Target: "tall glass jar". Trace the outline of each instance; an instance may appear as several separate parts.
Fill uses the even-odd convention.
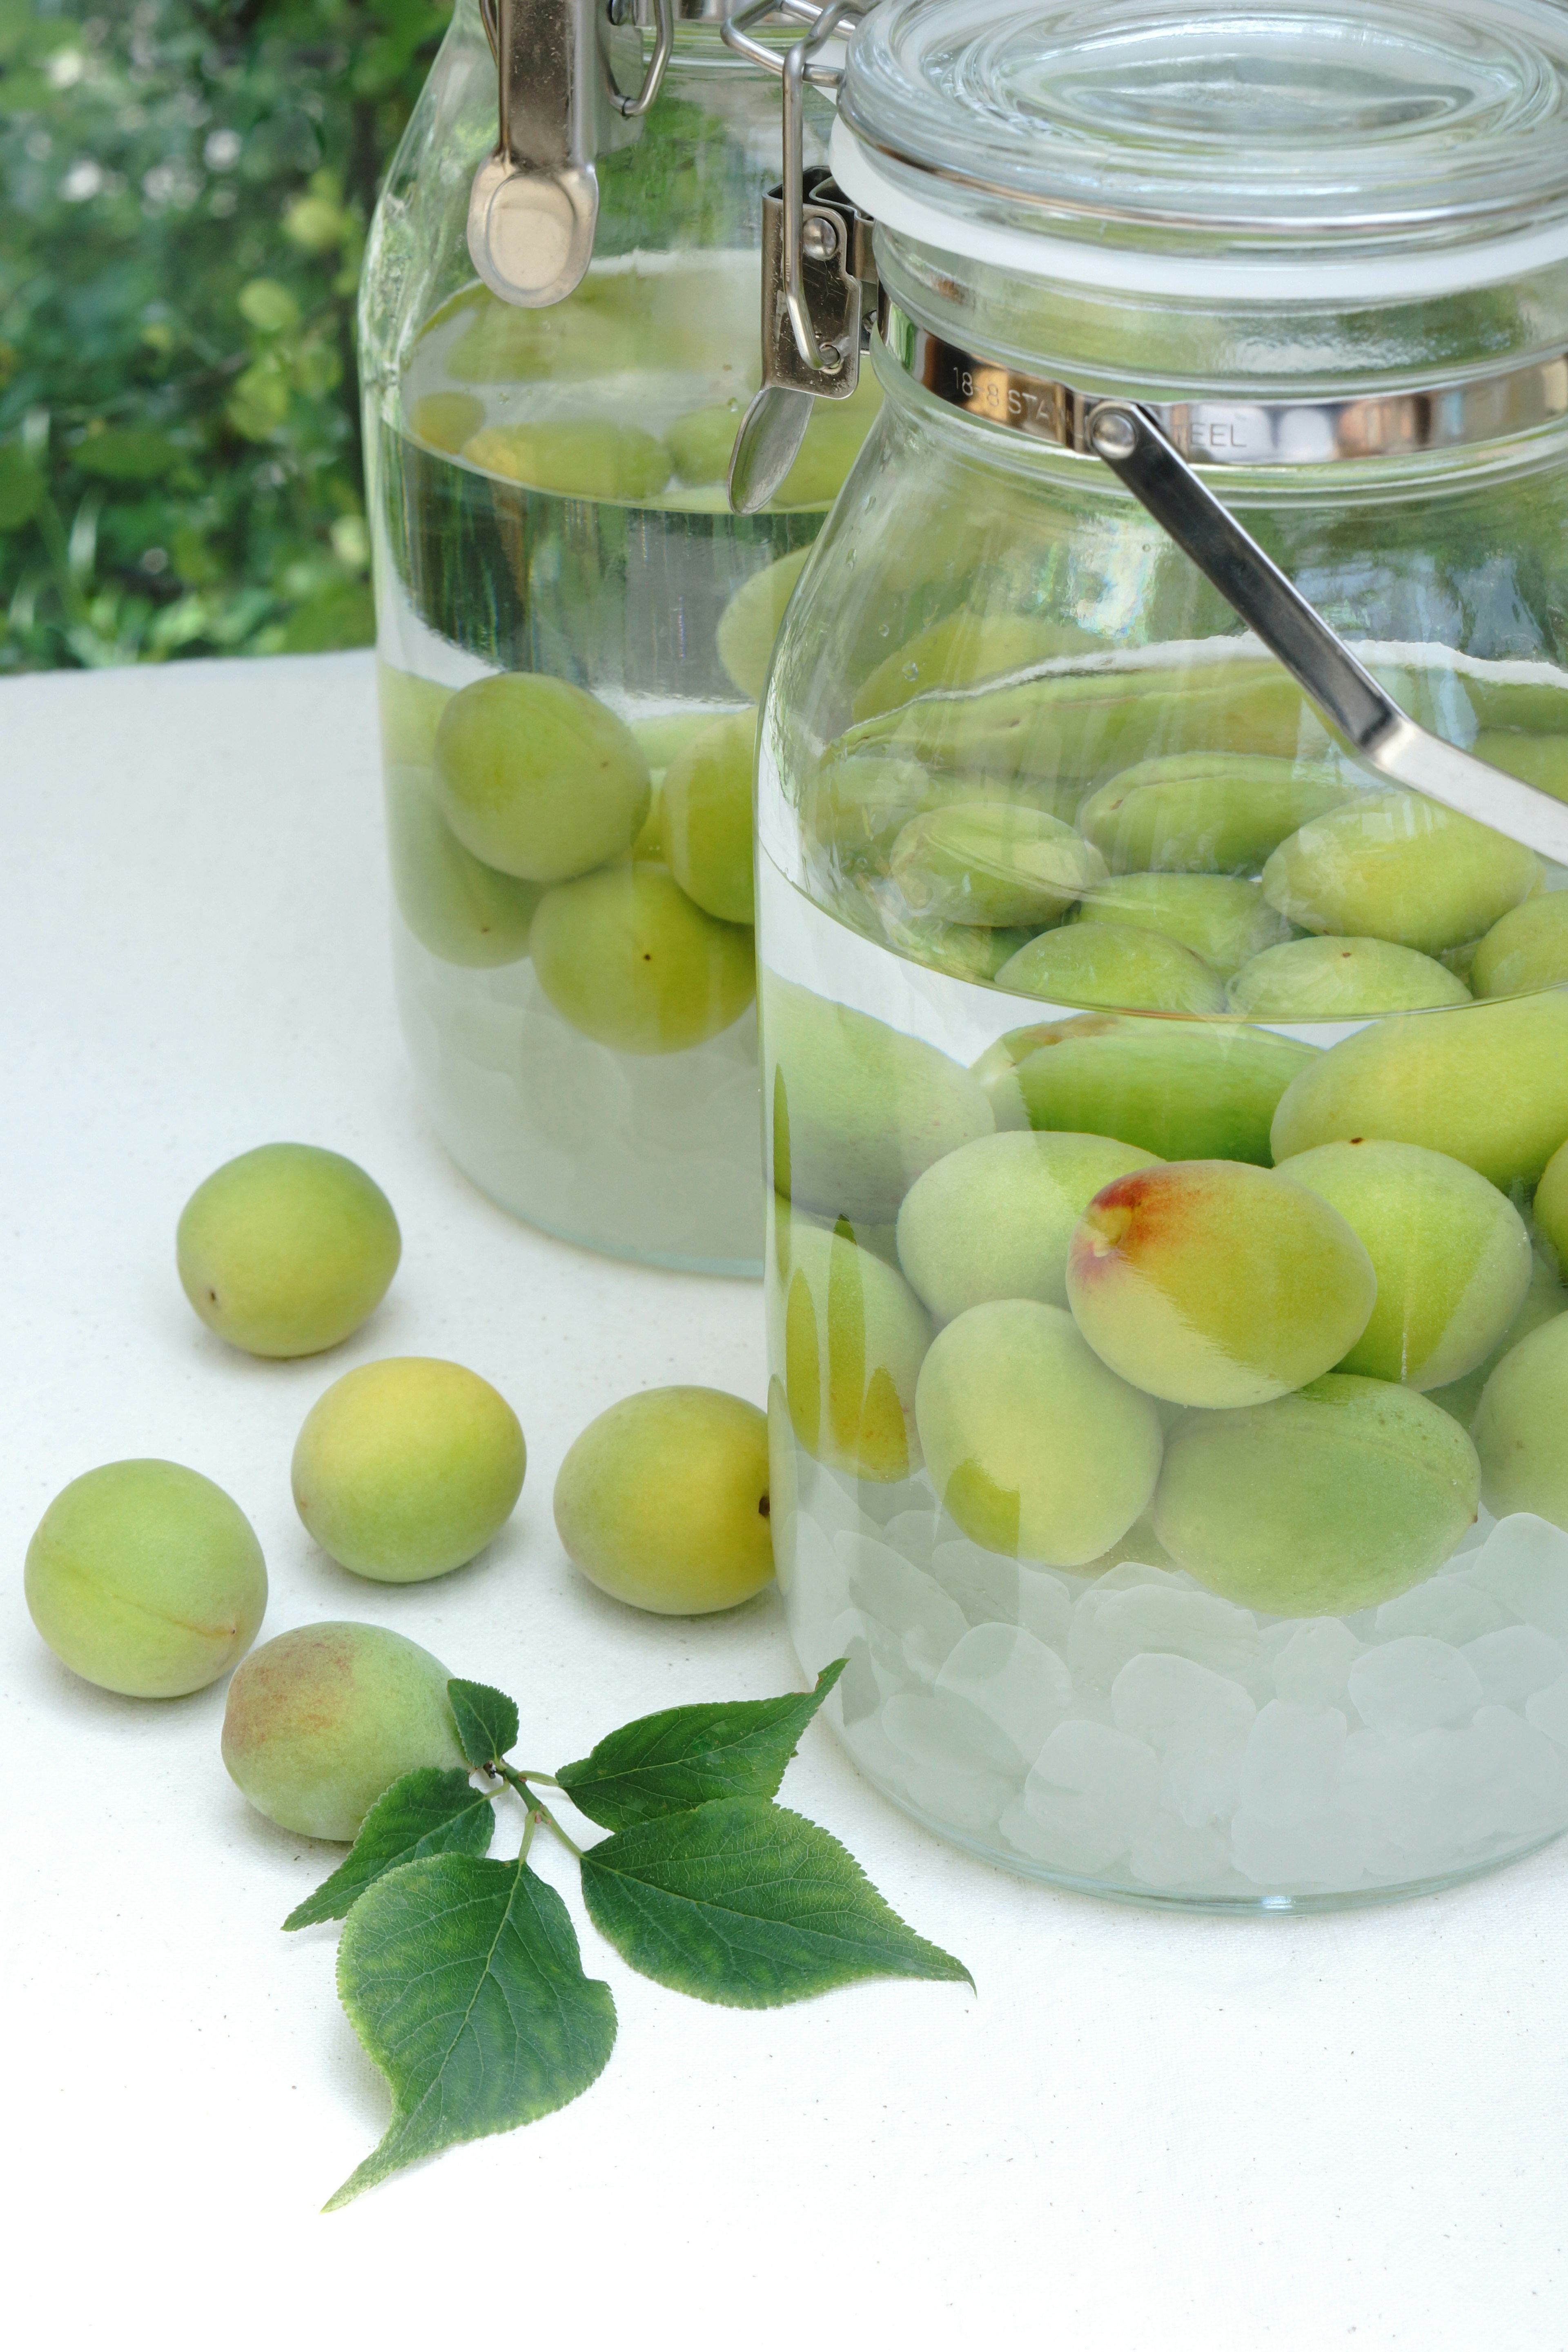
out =
[[[1186,11],[1125,0],[1089,12],[1036,0],[884,0],[855,36],[829,152],[839,188],[877,223],[884,406],[805,572],[774,659],[759,744],[759,957],[773,1208],[768,1262],[775,1542],[795,1646],[808,1672],[846,1658],[829,1716],[870,1779],[943,1835],[1026,1874],[1127,1898],[1239,1910],[1358,1902],[1443,1884],[1527,1849],[1568,1822],[1568,875],[1519,840],[1384,779],[1351,751],[1085,437],[1100,399],[1136,403],[1419,723],[1562,800],[1568,784],[1568,18],[1534,0],[1404,0]],[[1531,824],[1560,839],[1561,811],[1538,793]]]
[[[875,406],[874,386],[850,413],[821,418],[772,508],[744,521],[728,515],[723,478],[737,419],[756,381],[759,219],[763,184],[779,168],[775,86],[723,46],[721,0],[679,0],[673,57],[648,113],[622,121],[596,163],[598,209],[591,267],[563,300],[521,308],[479,280],[468,239],[474,174],[497,143],[498,72],[477,0],[461,1],[388,179],[373,232],[362,300],[361,354],[374,553],[396,987],[407,1046],[425,1108],[453,1158],[489,1195],[526,1220],[602,1251],[668,1265],[755,1274],[761,1256],[751,846],[751,771],[755,708],[783,604]],[[613,0],[559,0],[582,17],[628,95],[645,73],[645,41]]]

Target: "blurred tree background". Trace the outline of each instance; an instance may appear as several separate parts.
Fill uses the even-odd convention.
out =
[[[451,0],[141,0],[80,15],[64,0],[0,0],[0,671],[207,655],[320,650],[370,642],[373,633],[353,352],[354,293],[374,194],[446,26]]]

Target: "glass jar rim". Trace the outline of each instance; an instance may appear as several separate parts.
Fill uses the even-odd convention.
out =
[[[1245,12],[1201,0],[882,0],[856,31],[842,87],[832,162],[845,191],[898,236],[1026,276],[1181,296],[1238,294],[1279,301],[1447,293],[1522,277],[1568,257],[1568,11],[1543,0],[1251,0]]]

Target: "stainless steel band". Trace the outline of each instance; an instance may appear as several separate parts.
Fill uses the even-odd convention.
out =
[[[1197,466],[1299,466],[1418,454],[1502,439],[1568,415],[1568,352],[1511,370],[1427,391],[1409,391],[1341,401],[1270,403],[1207,400],[1141,405],[1181,454]],[[1088,421],[1108,396],[1022,372],[1008,362],[975,355],[921,327],[884,294],[880,329],[888,351],[917,383],[940,402],[994,424],[1077,453],[1095,455]]]

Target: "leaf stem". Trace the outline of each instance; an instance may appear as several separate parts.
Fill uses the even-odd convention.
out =
[[[529,1787],[523,1775],[503,1762],[499,1762],[496,1768],[501,1777],[523,1800],[532,1816],[544,1822],[580,1863],[583,1859],[583,1851],[562,1827],[533,1790]]]

